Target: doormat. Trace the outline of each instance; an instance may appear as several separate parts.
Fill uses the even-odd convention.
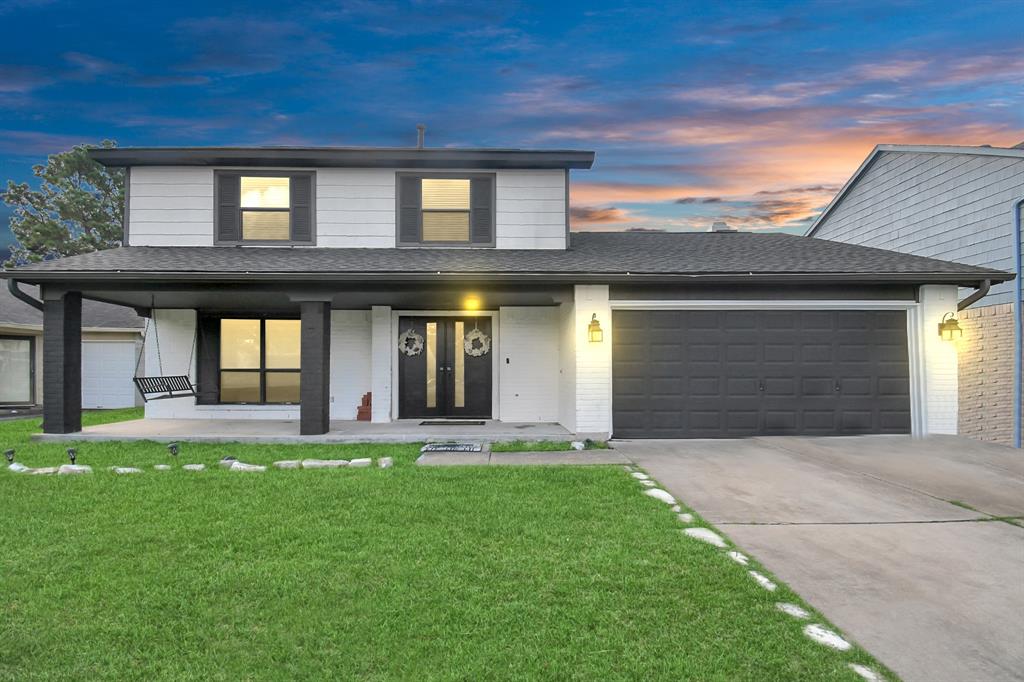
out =
[[[468,420],[427,420],[420,423],[421,426],[481,426],[485,425],[486,421]]]
[[[482,445],[478,443],[446,442],[441,442],[437,443],[428,443],[421,447],[421,452],[482,452]]]

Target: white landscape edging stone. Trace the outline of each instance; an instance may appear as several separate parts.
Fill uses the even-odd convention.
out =
[[[791,603],[780,602],[776,604],[777,609],[795,618],[802,619],[807,619],[810,617],[810,613],[806,610],[799,606]]]
[[[650,478],[646,473],[640,472],[631,472],[630,475],[634,478],[638,480],[647,480]]]
[[[643,491],[643,494],[663,502],[670,505],[676,505],[677,501],[671,494],[664,490],[659,488],[651,488]]]
[[[392,457],[383,457],[378,460],[378,464],[379,468],[390,468],[394,465],[394,461]]]
[[[199,463],[192,463],[190,464],[186,464],[182,466],[182,469],[188,471],[202,471],[206,469],[205,464]]]
[[[92,474],[93,472],[92,468],[88,465],[65,464],[60,466],[57,472],[60,475]]]
[[[689,537],[703,541],[716,547],[724,549],[728,546],[724,539],[718,534],[707,528],[687,528],[682,532]]]
[[[849,663],[849,668],[858,675],[869,682],[884,682],[884,678],[872,669],[863,665],[855,663]]]
[[[349,466],[357,468],[360,467],[369,467],[372,463],[372,459],[368,458],[357,458],[349,461]]]
[[[273,463],[273,467],[280,469],[296,469],[301,468],[301,460],[280,460]]]
[[[730,559],[743,566],[747,566],[749,563],[749,558],[742,553],[734,550],[727,552]]]
[[[339,459],[330,460],[314,459],[304,459],[301,463],[302,469],[316,469],[339,468],[349,466],[350,464],[349,460]]]
[[[804,627],[803,631],[805,635],[814,641],[828,647],[841,651],[849,651],[853,645],[844,639],[836,633],[819,624],[810,624]]]
[[[760,586],[769,591],[774,591],[778,588],[776,584],[764,575],[756,571],[751,570],[747,572]]]
[[[683,523],[689,524],[694,522],[694,518],[692,514],[688,513],[678,513],[677,516],[678,520]]]
[[[229,470],[233,471],[252,472],[265,472],[267,467],[262,465],[249,464],[238,461],[234,461]]]
[[[142,469],[135,467],[127,467],[115,466],[110,469],[113,473],[120,475],[143,473]]]
[[[157,464],[153,466],[154,471],[155,470],[162,471],[167,471],[173,468],[169,465],[165,464]]]
[[[656,487],[657,484],[654,481],[650,480],[640,480],[639,483],[645,487],[650,488]]]
[[[33,475],[46,475],[57,474],[59,467],[41,467],[39,468],[35,468],[29,469],[26,473]]]
[[[30,472],[33,470],[31,468],[19,462],[13,462],[8,465],[8,470],[15,473]]]

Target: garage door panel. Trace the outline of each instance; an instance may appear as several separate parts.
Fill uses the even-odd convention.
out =
[[[136,349],[135,343],[130,341],[90,341],[82,344],[82,407],[89,409],[104,409],[130,407],[135,405],[135,391],[132,379],[135,367]]]
[[[619,437],[737,437],[765,434],[834,435],[856,433],[908,433],[910,429],[908,352],[906,346],[906,313],[900,311],[615,311],[613,327],[621,330],[622,320],[628,321],[632,339],[647,339],[646,350],[641,343],[613,347],[614,434]],[[654,338],[659,339],[656,352],[649,351]]]

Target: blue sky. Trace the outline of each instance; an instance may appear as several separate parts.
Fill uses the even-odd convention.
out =
[[[566,147],[597,150],[595,170],[575,174],[572,197],[574,229],[705,229],[716,219],[743,229],[802,230],[876,143],[1016,144],[1024,139],[1024,2],[796,2],[552,3],[416,2],[166,3],[0,0],[0,177],[30,180],[32,165],[76,143],[113,139],[123,146],[271,144],[349,145],[412,145],[417,122],[426,123],[428,146]]]

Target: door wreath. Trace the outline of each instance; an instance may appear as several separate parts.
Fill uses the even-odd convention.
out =
[[[399,350],[407,356],[412,357],[419,355],[424,350],[424,338],[412,328],[410,328],[399,337]]]
[[[490,352],[491,341],[490,337],[478,328],[476,327],[464,335],[464,351],[466,355],[473,357],[481,357]]]

